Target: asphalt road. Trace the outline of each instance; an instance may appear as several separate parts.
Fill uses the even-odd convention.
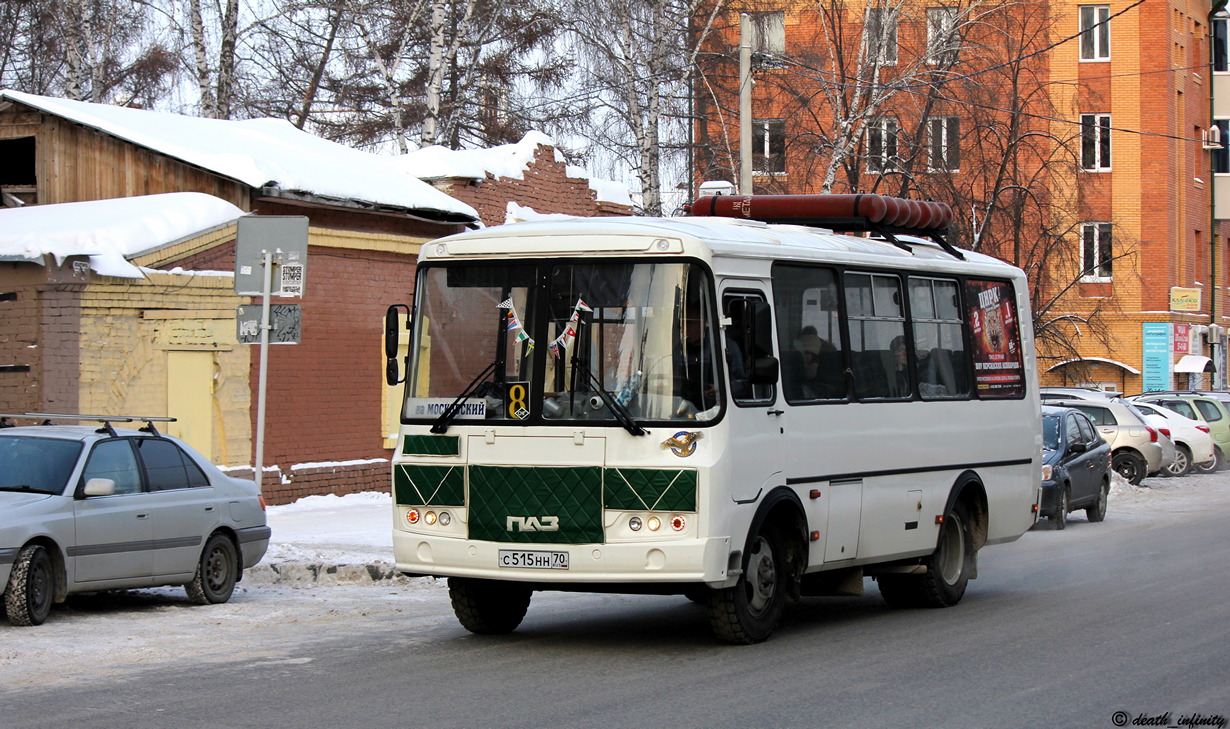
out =
[[[0,692],[0,729],[314,727],[345,728],[481,727],[1102,727],[1147,725],[1181,726],[1193,714],[1230,721],[1230,504],[1225,502],[1153,518],[1089,524],[1076,514],[1062,533],[1043,525],[1015,543],[990,547],[980,554],[980,572],[961,604],[951,609],[897,611],[885,607],[871,582],[864,598],[812,598],[793,608],[769,643],[745,647],[724,646],[711,639],[702,609],[681,598],[537,594],[519,631],[499,638],[471,636],[457,625],[439,586],[398,594],[349,591],[316,597],[318,615],[269,609],[243,630],[220,633],[213,651],[184,647],[175,633],[159,634],[158,616],[133,605],[113,607],[152,648],[146,659],[116,664],[92,653],[84,663],[61,659],[62,676],[31,646],[29,664],[48,674],[40,681],[19,681],[25,632],[0,631]],[[59,631],[79,631],[90,622],[64,619]]]

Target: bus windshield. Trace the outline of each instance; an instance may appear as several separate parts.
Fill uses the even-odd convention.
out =
[[[709,274],[699,264],[685,262],[637,263],[545,262],[518,264],[503,263],[428,265],[420,269],[410,376],[403,418],[436,420],[460,397],[463,404],[450,415],[460,422],[477,419],[540,424],[575,421],[606,421],[629,428],[629,420],[639,423],[713,420],[721,411],[724,390],[718,358],[716,313]]]

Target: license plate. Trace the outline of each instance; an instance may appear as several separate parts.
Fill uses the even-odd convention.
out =
[[[499,550],[497,563],[499,567],[519,568],[569,570],[569,553],[564,551]]]

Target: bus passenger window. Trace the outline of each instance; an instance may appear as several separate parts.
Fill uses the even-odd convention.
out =
[[[775,312],[781,353],[780,364],[783,391],[788,402],[797,403],[843,399],[847,397],[847,382],[845,356],[839,317],[839,295],[835,272],[831,269],[812,266],[780,264],[773,271]]]
[[[924,399],[952,399],[969,397],[970,390],[962,317],[960,312],[958,283],[954,280],[911,277],[909,283],[912,328],[915,342],[916,364],[920,396]]]
[[[845,288],[850,336],[850,349],[855,395],[861,399],[907,398],[912,396],[905,340],[905,324],[901,306],[900,279],[892,275],[850,272],[845,275]]]

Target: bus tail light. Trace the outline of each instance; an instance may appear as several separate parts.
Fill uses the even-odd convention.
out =
[[[684,517],[680,515],[676,515],[671,518],[670,524],[673,530],[678,532],[683,530],[686,526],[686,521]]]
[[[412,509],[407,510],[406,518],[409,524],[418,524],[420,517],[420,513],[418,509]]]

